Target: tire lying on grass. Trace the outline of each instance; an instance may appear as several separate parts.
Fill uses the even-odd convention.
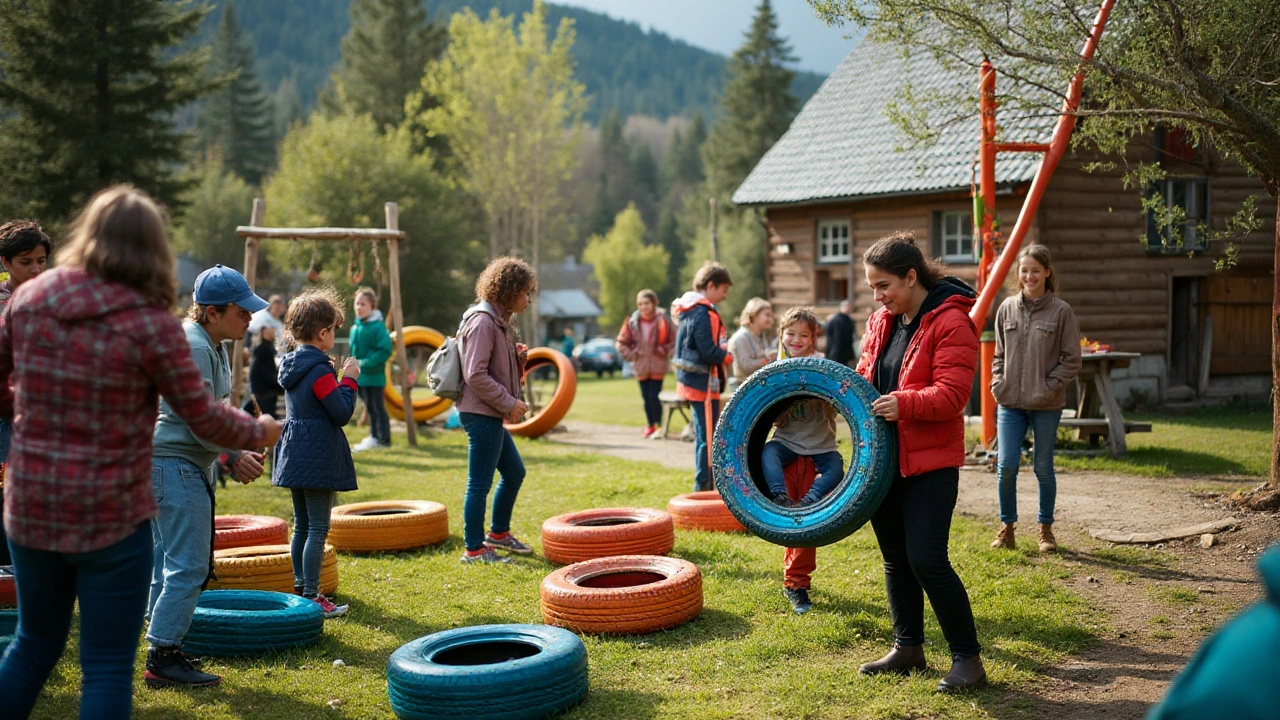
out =
[[[864,525],[882,502],[893,480],[897,465],[896,432],[883,420],[872,413],[871,402],[880,396],[870,384],[848,367],[822,358],[792,358],[768,364],[740,385],[723,410],[712,441],[712,468],[715,484],[729,510],[749,531],[770,542],[787,547],[819,547],[839,541]],[[816,397],[826,401],[847,421],[852,431],[852,455],[845,478],[824,498],[806,507],[784,508],[768,499],[760,463],[761,452],[774,420],[787,408],[786,400]]]
[[[406,351],[418,382],[425,382],[425,367],[427,359],[446,342],[444,335],[438,331],[428,327],[418,326],[405,326],[405,339]],[[398,361],[394,351],[388,360],[386,368],[387,383],[384,390],[384,397],[388,414],[395,419],[405,420],[405,402],[398,384],[399,376],[393,370],[393,365]],[[448,410],[452,405],[452,401],[433,395],[412,399],[412,410],[415,421],[419,423],[426,422]],[[397,333],[393,332],[391,336],[394,348]],[[420,386],[419,390],[427,390]]]
[[[596,558],[623,555],[666,555],[674,546],[674,528],[671,515],[664,511],[645,508],[603,508],[563,514],[548,519],[542,524],[541,535],[543,555],[555,563],[568,564]]]
[[[189,653],[219,657],[259,655],[313,644],[319,640],[323,632],[324,612],[316,602],[292,594],[251,590],[214,590],[201,593],[189,630],[183,639],[183,649]]]
[[[560,568],[544,578],[540,590],[541,606],[545,623],[584,633],[642,634],[677,626],[697,617],[703,608],[702,575],[696,565],[682,559],[657,556],[621,556],[590,560]]]
[[[675,528],[683,530],[698,530],[714,532],[743,532],[747,530],[727,508],[723,499],[716,490],[684,494],[673,497],[668,503],[667,510],[672,517]]]
[[[208,588],[212,590],[232,589],[273,591],[292,594],[294,579],[289,544],[246,547],[215,551],[215,580],[210,581]],[[326,544],[323,553],[319,590],[322,594],[331,595],[338,586],[338,578],[336,552],[332,545]]]
[[[531,372],[545,367],[554,366],[558,376],[558,382],[552,396],[543,403],[541,408],[519,423],[505,423],[505,428],[512,434],[530,438],[537,438],[553,429],[568,412],[575,398],[577,381],[576,371],[571,360],[563,354],[551,348],[541,347],[529,350],[521,385],[527,387],[525,383]],[[525,397],[526,403],[532,399]]]
[[[0,607],[11,607],[17,605],[16,586],[14,579],[13,570],[13,566],[0,566]]]
[[[478,720],[518,720],[542,718],[579,703],[588,690],[587,653],[581,639],[566,630],[539,625],[474,625],[437,633],[410,642],[394,652],[387,665],[388,694],[394,714],[402,720],[434,720],[440,718],[470,718]]]
[[[440,503],[428,501],[374,501],[335,506],[331,511],[330,530],[327,541],[342,552],[369,552],[406,550],[440,543],[448,538],[448,520],[446,507]]]
[[[277,517],[253,515],[228,515],[215,517],[214,523],[215,527],[214,550],[265,545],[285,544],[289,542],[289,528],[286,521]]]

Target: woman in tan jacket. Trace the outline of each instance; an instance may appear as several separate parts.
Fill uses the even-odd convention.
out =
[[[646,415],[646,428],[643,433],[644,438],[657,436],[662,410],[658,397],[668,370],[668,361],[674,346],[675,330],[667,316],[660,308],[657,294],[651,289],[639,291],[636,302],[638,308],[623,325],[616,340],[616,348],[622,357],[633,364],[635,376],[639,383]]]
[[[1066,387],[1081,369],[1080,333],[1072,308],[1058,296],[1050,252],[1045,245],[1030,245],[1019,253],[1018,279],[1020,291],[1003,302],[995,316],[996,346],[992,370],[991,390],[997,402],[998,486],[1001,528],[992,548],[1015,548],[1014,526],[1017,521],[1016,486],[1023,440],[1030,426],[1034,437],[1033,468],[1039,484],[1040,553],[1055,552],[1057,548],[1053,532],[1056,480],[1053,463],[1057,431],[1065,401]]]

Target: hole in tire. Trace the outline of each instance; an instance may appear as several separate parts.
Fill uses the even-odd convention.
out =
[[[530,643],[515,641],[490,641],[465,644],[447,649],[434,655],[431,661],[437,664],[453,666],[470,666],[498,664],[533,656],[542,652],[539,647]]]
[[[383,509],[377,510],[362,511],[353,514],[360,516],[376,516],[391,515],[408,514],[412,512],[410,509]]]
[[[771,493],[764,476],[762,456],[765,445],[769,441],[775,422],[799,403],[808,400],[819,400],[831,406],[837,417],[837,450],[840,451],[843,473],[840,480],[824,498],[835,494],[837,490],[845,481],[852,463],[850,452],[840,448],[841,435],[840,428],[842,419],[852,438],[857,436],[852,427],[837,408],[824,396],[809,392],[787,396],[776,401],[763,410],[752,425],[747,438],[748,475],[766,502],[770,502]],[[784,473],[791,466],[785,466]],[[852,454],[856,459],[856,449]]]
[[[573,522],[571,525],[585,527],[594,527],[615,526],[638,523],[641,519],[633,518],[599,518]]]
[[[665,575],[656,572],[636,570],[632,571],[621,571],[592,576],[575,582],[579,587],[597,588],[613,588],[636,587],[655,583],[666,579]]]

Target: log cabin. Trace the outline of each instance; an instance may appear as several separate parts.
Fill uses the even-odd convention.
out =
[[[1115,373],[1117,395],[1126,402],[1172,402],[1206,396],[1266,396],[1270,391],[1272,269],[1274,253],[1274,198],[1236,162],[1209,148],[1192,147],[1184,134],[1159,132],[1133,145],[1113,169],[1093,169],[1094,158],[1068,152],[1056,170],[1024,243],[1044,243],[1053,253],[1061,296],[1074,307],[1083,335],[1116,350],[1143,354],[1131,367]],[[878,307],[865,283],[860,256],[874,241],[895,230],[908,229],[954,275],[976,286],[976,251],[972,223],[972,194],[979,133],[978,119],[943,127],[929,145],[912,145],[889,116],[907,81],[916,95],[977,80],[940,67],[930,56],[910,55],[865,39],[824,83],[733,195],[734,204],[761,208],[767,249],[765,290],[779,315],[793,305],[812,305],[829,316],[846,297],[852,301],[860,335],[869,314]],[[1000,154],[996,167],[997,211],[1006,229],[1011,229],[1040,162],[1039,154]],[[1240,241],[1235,265],[1218,270],[1225,243],[1208,241],[1204,227],[1221,231],[1250,195],[1257,196],[1261,227]],[[1142,206],[1143,193],[1157,193],[1171,206],[1183,207],[1189,221],[1182,244],[1171,248]],[[1047,142],[1055,118],[1000,113],[1000,142]],[[1160,161],[1168,177],[1145,188],[1125,187],[1124,168],[1143,161]]]

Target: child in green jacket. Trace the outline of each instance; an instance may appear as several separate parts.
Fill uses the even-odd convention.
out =
[[[355,318],[349,337],[350,354],[359,362],[360,376],[358,393],[367,410],[372,434],[351,448],[354,453],[380,447],[389,447],[391,443],[389,421],[384,399],[384,390],[386,383],[385,366],[393,351],[392,342],[381,312],[377,309],[378,295],[372,288],[362,287],[356,291],[354,302]]]

